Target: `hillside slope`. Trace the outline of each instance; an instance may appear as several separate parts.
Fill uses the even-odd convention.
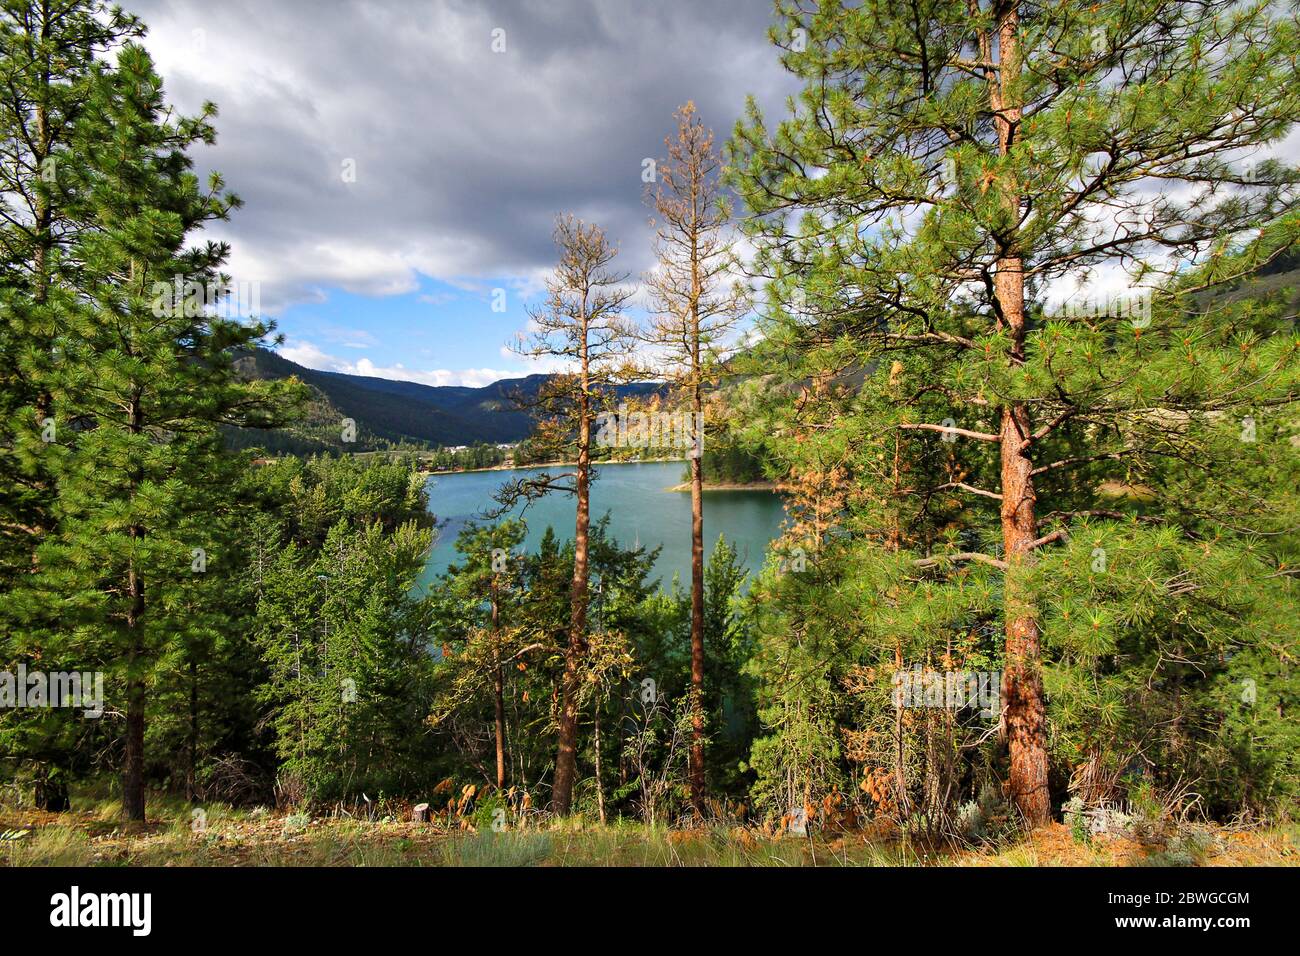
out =
[[[268,350],[258,349],[236,360],[239,373],[249,379],[281,379],[295,376],[311,388],[312,398],[303,421],[286,432],[258,432],[231,430],[231,443],[238,447],[262,446],[274,450],[306,452],[342,447],[338,435],[343,418],[355,419],[358,429],[358,442],[348,450],[363,450],[401,441],[432,446],[470,445],[477,443],[514,443],[526,437],[531,429],[530,415],[513,407],[511,395],[534,396],[549,376],[539,374],[499,381],[483,387],[439,386],[317,370],[304,367]],[[647,395],[660,387],[652,382],[621,387],[620,394]]]

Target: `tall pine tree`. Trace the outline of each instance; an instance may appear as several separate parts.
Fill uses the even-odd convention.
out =
[[[703,472],[705,397],[723,375],[723,364],[733,345],[728,336],[747,307],[746,294],[730,274],[733,262],[728,206],[721,193],[721,160],[715,148],[712,131],[705,128],[690,101],[677,111],[677,136],[666,138],[668,157],[657,165],[657,181],[650,194],[655,209],[657,268],[645,278],[655,316],[646,339],[659,351],[666,379],[672,383],[693,419],[689,430],[694,446],[688,449],[692,513],[691,536],[691,633],[692,739],[688,762],[692,800],[697,814],[703,814],[706,794],[704,688],[706,652],[704,643],[705,587]]]
[[[47,442],[52,436],[51,377],[58,352],[52,347],[58,330],[75,305],[79,266],[71,247],[93,225],[75,190],[73,136],[87,102],[94,58],[143,31],[136,19],[97,0],[11,0],[0,6],[0,84],[6,92],[0,100],[0,192],[5,213],[0,225],[0,431],[0,589],[0,664],[11,670],[21,662],[36,670],[56,664],[35,634],[36,618],[54,627],[57,608],[16,600],[33,566],[34,552],[51,528],[54,490]],[[63,710],[6,713],[3,719],[4,755],[20,755],[35,775],[37,804],[44,810],[67,807],[66,777],[73,743],[88,729]]]
[[[612,385],[636,377],[629,360],[636,340],[622,313],[633,291],[625,284],[627,277],[611,267],[618,250],[600,227],[567,214],[556,221],[555,240],[560,256],[554,276],[548,280],[546,303],[529,314],[536,331],[516,347],[523,355],[560,361],[566,369],[546,383],[534,404],[540,419],[536,440],[575,459],[573,471],[559,474],[546,472],[509,483],[499,495],[503,507],[550,492],[572,494],[576,502],[573,575],[571,580],[568,637],[557,724],[557,751],[551,809],[564,816],[570,812],[577,770],[580,670],[588,648],[590,505],[594,428],[599,410],[612,401]]]
[[[883,392],[884,364],[898,354],[930,365],[926,377],[911,379],[912,400],[877,408],[865,423],[868,436],[951,444],[958,461],[946,481],[905,490],[917,499],[961,493],[967,512],[987,507],[988,519],[925,551],[911,544],[914,575],[897,599],[923,602],[932,577],[960,584],[971,563],[998,572],[994,600],[1004,634],[1003,716],[1010,795],[1031,826],[1046,822],[1050,808],[1042,649],[1052,608],[1040,574],[1052,548],[1076,547],[1097,519],[1136,520],[1146,488],[1140,479],[1175,459],[1212,478],[1238,469],[1248,443],[1196,442],[1199,430],[1273,411],[1294,399],[1297,349],[1292,332],[1264,322],[1221,324],[1199,305],[1195,285],[1220,284],[1270,261],[1296,241],[1296,172],[1258,154],[1288,132],[1300,110],[1297,21],[1271,3],[1105,0],[1092,4],[1006,0],[869,0],[859,5],[778,3],[780,23],[772,30],[786,67],[805,83],[790,118],[770,130],[754,106],[733,140],[735,181],[751,211],[760,271],[769,276],[782,313],[768,330],[773,350],[813,353],[825,372],[866,370],[871,391]],[[1108,306],[1047,315],[1047,294],[1105,265],[1124,268],[1145,311]],[[1136,574],[1118,580],[1184,602],[1209,585],[1184,590],[1182,567],[1153,583]],[[1249,502],[1228,500],[1216,528],[1250,525]],[[1155,519],[1186,541],[1188,524],[1166,513]],[[1180,280],[1189,265],[1203,267],[1199,283]],[[1107,489],[1120,492],[1110,507],[1095,502]]]
[[[220,589],[218,576],[204,577],[222,550],[208,517],[225,485],[219,424],[269,424],[280,387],[239,383],[232,372],[233,353],[263,339],[267,326],[219,317],[208,306],[229,284],[219,270],[229,250],[221,243],[186,244],[191,230],[227,215],[237,202],[215,174],[204,188],[190,170],[189,147],[214,140],[211,105],[197,118],[176,118],[165,102],[161,81],[143,47],[126,43],[113,67],[97,63],[67,166],[93,230],[79,237],[72,250],[80,270],[76,302],[51,344],[58,358],[49,375],[55,440],[47,445],[56,486],[55,527],[38,550],[32,598],[60,609],[54,639],[64,642],[64,657],[110,672],[110,709],[126,714],[122,750],[124,815],[137,822],[145,816],[145,725],[156,667],[195,623],[190,596],[195,586]]]

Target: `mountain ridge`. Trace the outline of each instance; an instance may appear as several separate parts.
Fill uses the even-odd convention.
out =
[[[243,378],[254,380],[298,378],[312,391],[304,421],[293,428],[271,432],[236,429],[228,430],[232,445],[300,452],[338,450],[345,448],[339,437],[341,420],[349,417],[357,423],[358,441],[345,447],[349,450],[365,450],[397,443],[411,443],[432,446],[517,443],[532,431],[532,417],[512,403],[511,396],[533,397],[552,375],[539,373],[499,380],[484,386],[434,386],[421,383],[313,369],[291,361],[273,350],[260,348],[236,358],[236,369]],[[619,386],[618,395],[648,395],[663,387],[654,382]]]

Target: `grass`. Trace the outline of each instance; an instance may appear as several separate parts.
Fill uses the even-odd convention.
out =
[[[1203,827],[1182,834],[1163,846],[1147,847],[1121,840],[1095,839],[1083,845],[1072,838],[1069,827],[1058,823],[1004,845],[928,848],[882,831],[774,837],[749,827],[719,826],[682,830],[620,822],[601,827],[579,816],[562,822],[539,821],[524,829],[501,832],[382,820],[373,822],[342,816],[320,818],[208,805],[197,818],[186,802],[166,795],[151,799],[148,825],[124,825],[116,801],[93,795],[74,796],[72,811],[61,815],[0,806],[0,866],[450,866],[495,867],[545,866],[726,867],[876,866],[1168,866],[1297,865],[1300,830],[1296,825],[1232,832]]]

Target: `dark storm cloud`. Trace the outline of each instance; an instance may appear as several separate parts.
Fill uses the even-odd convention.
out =
[[[219,104],[219,145],[199,155],[201,166],[218,168],[248,204],[220,233],[236,245],[232,265],[240,277],[262,279],[264,303],[273,307],[333,285],[376,295],[411,290],[419,273],[461,283],[494,276],[533,281],[552,264],[551,225],[557,212],[572,211],[603,224],[626,250],[623,266],[636,273],[650,263],[641,178],[642,159],[661,155],[674,108],[690,98],[724,141],[750,92],[773,108],[790,89],[766,35],[772,13],[766,0],[712,2],[412,2],[408,0],[270,4],[256,0],[141,0],[133,6],[151,28],[148,40],[173,100],[188,111],[209,99]],[[493,30],[504,30],[505,53],[492,52]],[[355,161],[356,182],[342,181],[346,161]]]

